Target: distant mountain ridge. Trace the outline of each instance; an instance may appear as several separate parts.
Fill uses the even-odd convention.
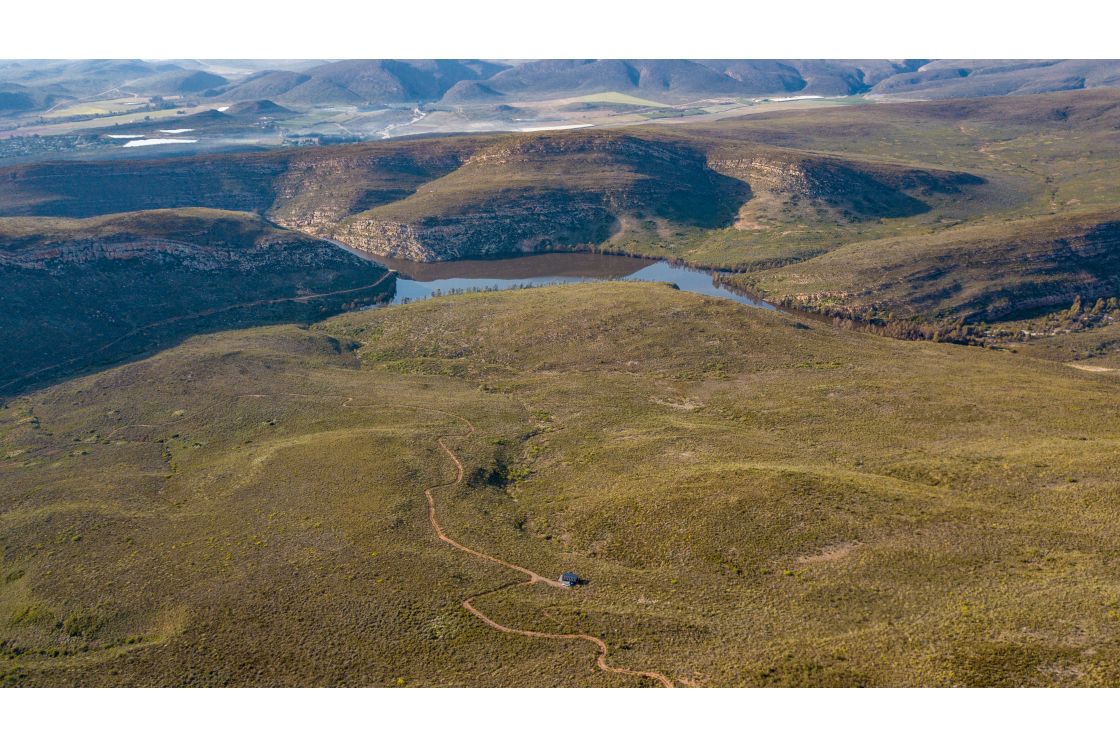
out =
[[[920,99],[985,97],[1120,86],[1120,60],[780,60],[716,59],[701,60],[555,59],[508,63],[476,59],[418,60],[369,59],[310,63],[283,61],[275,68],[263,68],[260,62],[245,62],[240,73],[217,74],[205,61],[85,60],[75,61],[0,61],[0,111],[23,112],[39,110],[64,99],[90,97],[114,91],[146,95],[184,95],[233,102],[269,99],[284,107],[306,108],[321,106],[387,106],[418,103],[487,106],[506,102],[544,100],[614,92],[671,104],[722,97],[879,95]]]
[[[438,100],[458,82],[487,79],[508,66],[477,60],[346,60],[320,65],[298,73],[280,70],[267,70],[253,75],[220,91],[219,95],[225,99],[242,100],[269,98],[281,104],[293,105],[399,103]]]

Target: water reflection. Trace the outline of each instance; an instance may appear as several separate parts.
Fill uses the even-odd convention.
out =
[[[554,253],[488,260],[464,260],[430,263],[419,263],[377,258],[379,262],[397,271],[396,294],[390,303],[397,304],[426,299],[435,295],[476,290],[495,290],[609,280],[663,282],[675,284],[680,290],[734,301],[746,305],[773,310],[772,305],[720,284],[716,273],[653,260],[602,254]]]

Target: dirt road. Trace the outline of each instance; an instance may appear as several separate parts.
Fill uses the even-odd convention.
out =
[[[465,433],[444,435],[437,438],[438,445],[453,462],[456,469],[456,478],[452,481],[433,485],[425,489],[428,505],[430,522],[438,538],[442,541],[463,552],[526,575],[527,579],[517,586],[542,583],[552,587],[564,588],[560,582],[545,577],[536,572],[499,558],[487,554],[458,542],[447,535],[439,523],[433,490],[444,487],[451,487],[460,484],[464,477],[464,469],[461,461],[443,440],[451,436],[468,437],[475,433],[475,427],[470,421],[460,416],[451,415],[466,425],[468,429]],[[513,628],[497,622],[474,607],[473,602],[478,598],[504,590],[514,585],[507,584],[494,590],[465,599],[461,604],[465,609],[491,628],[509,634],[535,638],[562,640],[585,640],[596,645],[600,651],[596,661],[598,667],[605,672],[652,679],[669,688],[674,687],[672,681],[663,674],[649,671],[640,671],[610,666],[606,660],[610,649],[603,639],[584,633],[551,633]]]
[[[446,443],[445,438],[470,438],[477,430],[469,419],[447,411],[411,405],[382,403],[368,404],[354,404],[353,397],[346,397],[341,404],[341,408],[358,409],[394,407],[419,412],[432,413],[457,420],[467,428],[461,433],[439,435],[435,441],[455,466],[455,479],[428,486],[424,491],[427,500],[429,521],[438,539],[456,549],[479,559],[525,575],[526,579],[522,582],[505,584],[495,589],[469,597],[461,602],[462,607],[492,629],[508,634],[540,639],[563,640],[583,640],[595,645],[599,651],[596,661],[598,668],[607,673],[652,679],[665,687],[673,688],[674,684],[666,675],[657,672],[634,670],[612,666],[606,662],[610,649],[603,639],[584,633],[557,633],[520,629],[501,624],[477,609],[473,603],[478,599],[513,587],[540,583],[553,588],[564,588],[562,584],[527,568],[481,551],[452,539],[439,523],[434,490],[460,485],[464,478],[464,467],[461,461]],[[243,394],[238,397],[257,399],[267,399],[275,396],[316,399],[319,395],[296,393],[276,393],[272,394]],[[118,427],[112,434],[129,427],[153,428],[171,425],[179,421],[172,420],[164,423],[134,424]]]

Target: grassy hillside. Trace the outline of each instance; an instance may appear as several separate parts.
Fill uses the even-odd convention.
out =
[[[1120,211],[1107,211],[977,223],[927,236],[909,236],[848,245],[802,263],[753,275],[757,287],[788,304],[815,310],[834,310],[858,317],[945,318],[994,321],[1037,314],[1041,310],[1068,306],[1077,297],[1092,300],[1120,295]]]
[[[946,194],[936,208],[914,219],[857,223],[839,233],[824,227],[804,250],[797,237],[813,235],[810,221],[786,239],[791,245],[778,251],[786,267],[764,268],[741,281],[772,296],[806,308],[828,311],[865,320],[911,320],[936,326],[946,319],[992,322],[1041,314],[1070,305],[1080,295],[1087,304],[1118,294],[1115,224],[1118,203],[1114,187],[1120,177],[1120,96],[1107,91],[836,109],[830,112],[786,112],[679,129],[703,138],[721,137],[727,148],[740,141],[860,159],[926,164],[983,177],[986,184],[959,194]],[[1041,318],[1029,325],[1052,335],[1059,327]]]
[[[1072,93],[981,99],[885,104],[876,106],[778,112],[696,125],[677,125],[679,131],[726,142],[747,142],[829,153],[851,158],[893,161],[975,173],[1005,187],[1007,204],[993,204],[987,212],[1032,214],[1115,205],[1114,184],[1120,164],[1120,91],[1099,90]]]
[[[0,281],[5,289],[0,306],[5,323],[0,331],[0,345],[7,351],[0,381],[0,395],[7,395],[94,367],[117,362],[178,343],[188,335],[206,331],[288,321],[309,321],[382,296],[393,285],[384,268],[352,255],[328,243],[280,229],[248,214],[195,209],[111,215],[81,220],[49,218],[0,218]]]
[[[477,599],[479,611],[510,627],[601,636],[616,667],[663,672],[679,685],[1114,685],[1120,681],[1116,490],[1117,455],[1113,411],[1120,380],[996,351],[883,339],[653,286],[601,284],[461,296],[342,316],[311,328],[278,327],[198,337],[152,358],[11,400],[0,411],[3,557],[0,572],[0,669],[11,684],[637,685],[647,681],[598,671],[590,643],[522,638],[485,627],[461,606],[462,600],[524,577],[438,542],[428,521],[424,487],[454,479],[454,466],[434,441],[440,435],[465,464],[465,481],[434,492],[441,523],[452,538],[552,577],[573,569],[592,582],[576,591],[516,586]]]

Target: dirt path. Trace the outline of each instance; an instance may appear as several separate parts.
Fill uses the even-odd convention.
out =
[[[519,629],[503,625],[490,618],[475,608],[472,603],[476,599],[511,587],[507,585],[486,593],[470,597],[462,602],[462,606],[490,627],[506,633],[536,638],[568,640],[580,639],[594,643],[599,649],[596,665],[604,672],[655,679],[666,688],[674,688],[673,683],[669,678],[658,672],[632,670],[610,666],[606,661],[609,651],[607,644],[601,638],[581,633],[552,633]],[[530,579],[515,585],[529,585],[536,582]]]
[[[607,663],[610,648],[603,639],[584,633],[554,633],[514,628],[501,624],[480,611],[473,604],[476,600],[512,587],[541,583],[554,588],[563,588],[563,584],[529,569],[460,543],[446,534],[438,519],[434,490],[458,485],[463,482],[465,471],[462,462],[446,443],[445,438],[467,438],[477,433],[474,425],[468,418],[443,410],[410,405],[381,403],[355,406],[353,397],[348,397],[341,403],[341,408],[358,409],[391,407],[436,414],[457,420],[467,428],[464,432],[440,435],[435,441],[455,466],[455,479],[435,484],[423,489],[427,500],[429,521],[438,539],[460,551],[480,559],[526,575],[523,582],[505,584],[495,589],[468,597],[460,603],[464,609],[488,626],[503,633],[541,639],[562,640],[583,640],[594,644],[600,650],[595,664],[606,673],[653,679],[668,689],[675,685],[666,675],[657,672],[633,670],[612,666]],[[317,399],[317,395],[297,393],[278,393],[274,394],[244,394],[236,396],[255,399],[266,399],[275,396]],[[129,427],[142,427],[153,428],[171,425],[180,421],[176,419],[165,423],[135,424],[118,427],[113,433]],[[192,411],[191,416],[200,414]]]
[[[427,500],[429,521],[438,539],[460,551],[480,559],[526,575],[526,580],[516,584],[505,584],[493,590],[467,598],[462,603],[462,607],[490,627],[504,633],[534,638],[561,640],[583,640],[593,643],[600,650],[595,664],[604,672],[652,679],[669,688],[673,688],[674,684],[668,677],[658,672],[633,670],[609,666],[606,660],[610,650],[607,643],[600,638],[584,633],[552,633],[513,628],[497,622],[474,607],[473,602],[482,597],[502,591],[513,586],[529,585],[540,583],[556,588],[564,588],[560,582],[548,578],[534,571],[460,543],[446,534],[438,519],[434,490],[458,485],[463,482],[465,471],[462,462],[446,443],[445,438],[467,438],[477,433],[474,424],[467,418],[444,410],[399,404],[353,405],[353,397],[348,397],[340,406],[350,409],[393,407],[437,414],[457,420],[467,428],[463,433],[439,435],[435,441],[455,466],[456,474],[453,480],[432,485],[423,490]],[[313,397],[314,395],[291,394],[298,397]],[[253,397],[263,397],[267,395],[243,395]]]
[[[1095,365],[1076,363],[1067,363],[1066,365],[1079,370],[1097,373],[1106,373],[1115,371],[1118,369]]]
[[[554,587],[564,588],[560,582],[547,578],[529,569],[487,554],[460,543],[448,536],[439,524],[433,490],[444,487],[450,487],[460,484],[464,477],[464,468],[461,461],[443,440],[450,436],[469,437],[475,433],[475,426],[468,420],[460,416],[451,415],[467,425],[468,431],[460,434],[449,434],[437,437],[437,444],[454,463],[457,475],[453,481],[432,485],[425,489],[430,522],[438,538],[442,541],[461,551],[512,570],[525,574],[528,578],[519,584],[507,584],[490,591],[467,598],[461,603],[465,609],[491,628],[505,633],[528,637],[558,640],[584,640],[595,644],[600,651],[596,661],[598,667],[605,672],[654,679],[667,688],[675,687],[669,678],[659,672],[639,671],[609,666],[606,661],[609,651],[608,645],[600,638],[585,633],[551,633],[513,628],[497,622],[474,607],[473,603],[476,599],[507,589],[514,585],[529,585],[541,583]]]
[[[533,571],[466,546],[447,536],[437,519],[435,500],[432,491],[437,488],[454,486],[463,482],[464,470],[462,463],[446,444],[443,439],[448,436],[441,436],[436,439],[439,446],[452,461],[456,468],[456,478],[450,482],[434,485],[425,489],[430,523],[439,539],[461,551],[479,558],[527,575],[529,578],[527,583],[543,583],[553,587],[564,588],[560,582],[544,577]],[[475,434],[475,428],[469,420],[463,419],[469,430],[461,435],[465,437]],[[477,616],[479,614],[468,606]]]

